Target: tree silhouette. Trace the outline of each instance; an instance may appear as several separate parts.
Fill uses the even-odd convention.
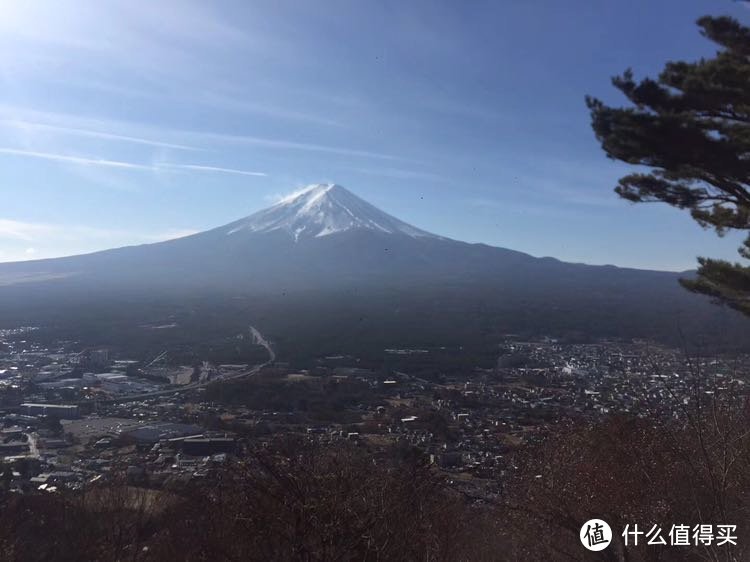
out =
[[[689,211],[694,219],[704,227],[714,229],[720,235],[735,230],[750,230],[750,30],[731,18],[706,16],[697,21],[703,35],[722,47],[715,57],[694,62],[668,62],[657,79],[635,80],[631,69],[613,79],[613,83],[632,103],[630,107],[613,108],[592,97],[585,98],[591,113],[593,129],[605,152],[612,159],[650,168],[650,172],[629,174],[620,179],[615,191],[622,197],[633,202],[662,202]],[[692,291],[708,295],[750,316],[750,268],[744,264],[700,257],[697,279],[682,280],[682,284]],[[750,259],[750,235],[738,250],[743,258]]]

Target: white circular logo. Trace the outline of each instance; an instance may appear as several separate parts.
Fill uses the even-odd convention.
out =
[[[580,531],[580,539],[584,547],[591,551],[600,551],[605,549],[610,543],[612,539],[612,532],[610,526],[604,521],[600,519],[592,519],[583,524]]]

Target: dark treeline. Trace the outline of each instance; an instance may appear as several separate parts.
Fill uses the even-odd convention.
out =
[[[403,445],[377,450],[346,442],[327,446],[302,438],[278,438],[252,448],[245,458],[218,470],[202,483],[157,490],[133,487],[115,478],[78,492],[19,494],[3,493],[0,514],[0,557],[4,560],[203,560],[324,561],[334,560],[455,561],[512,560],[746,560],[750,538],[750,413],[745,399],[727,395],[686,406],[680,419],[667,422],[616,416],[597,424],[580,422],[555,425],[544,437],[509,459],[508,469],[491,494],[471,494],[449,483],[452,476],[437,471],[420,451]],[[737,546],[674,547],[638,545],[625,548],[621,534],[625,526],[637,524],[644,532],[657,523],[666,537],[671,524],[737,524]],[[609,521],[614,533],[613,545],[601,553],[586,553],[577,536],[583,522],[595,517]]]

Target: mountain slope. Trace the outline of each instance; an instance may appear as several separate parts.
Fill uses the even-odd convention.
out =
[[[433,235],[390,216],[337,185],[313,185],[269,208],[224,226],[175,240],[58,259],[0,265],[0,321],[42,323],[56,309],[92,310],[110,303],[126,302],[135,310],[144,302],[172,303],[176,307],[197,297],[213,303],[230,299],[244,303],[242,316],[262,317],[278,338],[295,332],[301,339],[327,338],[331,345],[345,341],[383,341],[395,346],[404,341],[450,341],[484,338],[490,340],[505,332],[558,334],[583,333],[599,336],[657,337],[682,332],[717,332],[718,321],[732,327],[737,319],[680,288],[675,273],[572,264],[480,244],[469,244]]]

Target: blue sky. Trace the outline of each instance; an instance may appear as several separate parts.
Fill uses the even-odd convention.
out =
[[[656,74],[666,60],[710,56],[716,49],[699,35],[693,22],[703,14],[730,14],[748,23],[750,9],[730,0],[524,1],[451,2],[252,1],[192,2],[188,0],[130,1],[0,1],[0,261],[53,257],[164,239],[224,224],[272,204],[277,198],[309,183],[336,182],[415,226],[458,239],[491,244],[571,261],[676,270],[694,267],[696,254],[735,259],[740,237],[719,238],[696,225],[686,214],[660,205],[629,205],[611,192],[625,167],[605,159],[591,131],[583,95],[592,94],[614,103],[622,101],[610,84],[610,77],[632,66],[637,76]]]

